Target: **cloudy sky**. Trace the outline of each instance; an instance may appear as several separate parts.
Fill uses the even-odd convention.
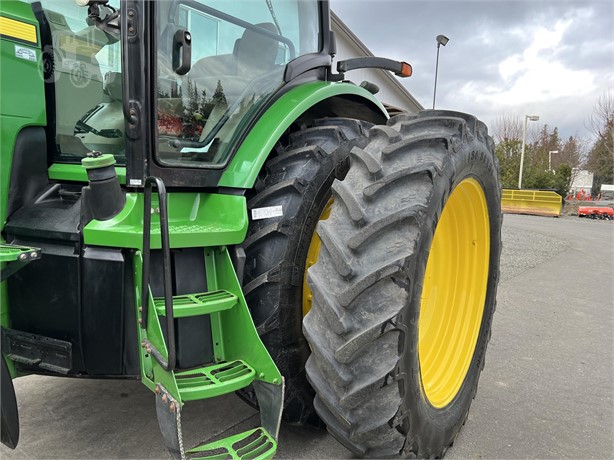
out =
[[[436,35],[444,33],[451,41],[440,49],[439,71],[436,108],[454,109],[476,114],[490,125],[498,116],[535,114],[540,116],[539,125],[557,126],[562,136],[578,135],[590,138],[587,120],[597,99],[609,88],[614,88],[614,0],[580,1],[513,1],[371,0],[331,0],[331,7],[375,55],[408,61],[413,65],[414,75],[402,82],[426,109],[432,107],[436,52]]]

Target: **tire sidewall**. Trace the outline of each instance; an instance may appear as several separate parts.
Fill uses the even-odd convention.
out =
[[[500,230],[501,226],[500,193],[497,168],[492,154],[488,149],[485,141],[472,138],[447,156],[439,176],[433,179],[433,193],[423,219],[415,257],[409,258],[404,269],[414,275],[408,278],[416,281],[411,287],[407,303],[401,316],[401,323],[408,333],[404,334],[403,354],[399,362],[398,375],[403,376],[399,381],[402,398],[401,411],[409,427],[407,450],[416,448],[409,443],[419,437],[420,453],[427,456],[441,454],[435,450],[450,445],[463,424],[476,391],[480,372],[484,364],[485,351],[490,335],[490,327],[495,306],[500,248]],[[485,196],[489,216],[490,234],[489,266],[486,297],[480,329],[473,357],[462,385],[452,402],[443,408],[437,409],[429,403],[422,384],[418,350],[420,301],[427,260],[436,227],[449,196],[462,181],[471,177],[480,183]]]

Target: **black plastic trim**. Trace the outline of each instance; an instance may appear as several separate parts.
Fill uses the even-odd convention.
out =
[[[39,335],[11,329],[2,328],[2,350],[11,360],[31,366],[36,366],[42,369],[57,373],[66,374],[72,369],[72,344],[69,342]]]
[[[42,53],[42,62],[41,64],[46,71],[43,75],[44,81],[45,105],[47,123],[45,127],[47,142],[47,166],[51,165],[59,155],[56,143],[56,106],[55,87],[53,73],[55,68],[52,36],[50,27],[41,4],[39,1],[32,3],[32,9],[35,16],[39,23]]]
[[[337,64],[337,71],[342,73],[358,69],[373,68],[385,70],[393,72],[400,77],[405,77],[410,75],[403,75],[403,69],[407,67],[411,70],[411,66],[405,62],[392,60],[392,59],[377,57],[361,57],[338,61]]]
[[[43,127],[31,126],[22,129],[18,134],[15,140],[14,149],[12,153],[12,159],[7,208],[7,218],[22,207],[32,204],[35,200],[49,185],[47,170],[47,134]]]
[[[298,57],[287,64],[284,75],[284,82],[288,83],[307,71],[323,67],[330,67],[332,64],[332,55],[319,53],[317,54],[309,54]]]
[[[156,56],[152,37],[155,37],[155,2],[136,0],[122,0],[121,9],[122,62],[123,96],[123,107],[125,119],[126,167],[126,179],[128,187],[142,187],[148,172],[148,155],[152,148],[152,141],[155,135],[154,123],[155,119],[155,76],[150,63],[155,62]]]

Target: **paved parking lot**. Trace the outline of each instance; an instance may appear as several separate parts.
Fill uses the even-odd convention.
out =
[[[446,458],[612,458],[614,454],[613,438],[614,296],[614,223],[602,221],[589,221],[571,217],[558,219],[507,215],[504,220],[502,275],[492,336],[478,393],[465,426]],[[15,381],[21,417],[21,441],[16,451],[0,446],[0,457],[8,459],[63,458],[167,458],[158,430],[152,394],[137,381],[84,380],[31,376]],[[258,415],[233,395],[188,406],[183,421],[188,442],[208,439],[225,431],[245,429],[258,424]],[[282,426],[278,458],[351,458],[350,454],[323,431],[287,426]]]

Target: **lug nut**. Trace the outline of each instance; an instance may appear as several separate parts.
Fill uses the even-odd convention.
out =
[[[27,254],[24,253],[20,255],[19,258],[20,261],[24,261],[28,258]]]
[[[166,404],[168,400],[168,398],[166,394],[165,393],[162,397],[162,402]]]
[[[176,409],[175,403],[173,402],[172,401],[169,407],[170,411],[174,413]]]
[[[156,385],[155,392],[156,394],[160,394],[161,392],[161,390],[160,385]]]

